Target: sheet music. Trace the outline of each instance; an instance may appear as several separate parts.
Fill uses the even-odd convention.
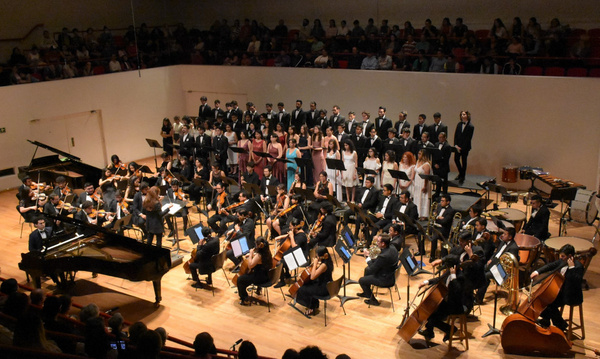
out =
[[[239,240],[235,240],[231,242],[231,246],[235,257],[240,257],[242,254],[242,249]]]
[[[169,215],[173,215],[177,213],[182,207],[181,205],[176,203],[172,203],[172,207],[169,208],[169,212],[168,213]],[[171,203],[166,203],[168,204],[164,204],[161,208],[161,211],[164,211],[170,204]]]
[[[299,267],[297,264],[297,262],[293,253],[294,252],[290,253],[289,253],[283,256],[283,258],[288,267],[288,268],[290,271],[295,269]]]
[[[298,264],[298,266],[303,266],[308,263],[307,259],[305,257],[303,252],[301,248],[298,248],[292,252]]]

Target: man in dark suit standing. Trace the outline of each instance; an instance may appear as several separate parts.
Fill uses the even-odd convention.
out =
[[[434,152],[433,161],[433,173],[441,178],[440,182],[436,183],[436,190],[434,196],[438,196],[442,193],[447,193],[448,188],[448,184],[449,162],[452,151],[452,147],[447,143],[446,138],[446,133],[443,132],[438,135],[438,143],[434,146],[439,150]]]
[[[199,112],[198,117],[202,120],[209,118],[211,118],[213,115],[211,108],[207,103],[207,97],[205,96],[200,97],[201,104],[199,107]]]
[[[278,110],[276,124],[278,123],[282,123],[285,131],[289,128],[290,124],[291,117],[289,113],[285,110],[283,102],[279,102],[277,105]],[[274,131],[275,127],[273,127]]]
[[[350,111],[348,114],[348,119],[345,125],[344,131],[348,134],[353,136],[356,132],[356,126],[358,125],[358,121],[356,120],[356,116],[354,112]]]
[[[371,289],[371,285],[382,286],[393,286],[395,279],[395,273],[398,263],[398,251],[395,247],[390,245],[391,237],[387,234],[383,234],[375,238],[378,247],[381,251],[377,258],[373,259],[367,259],[367,266],[364,272],[364,276],[359,279],[359,284],[363,292],[356,294],[360,297],[367,298],[364,303],[376,306],[380,304],[375,297]],[[368,255],[368,249],[364,249],[366,255]]]
[[[231,120],[232,118],[231,127],[234,132],[236,132],[237,137],[239,138],[241,131],[246,129],[246,127],[244,123],[238,118],[236,113],[232,113]]]
[[[311,129],[317,124],[317,120],[319,116],[319,111],[318,111],[316,106],[317,106],[316,102],[312,101],[311,101],[309,107],[310,105],[310,109],[306,114],[305,118],[307,126]]]
[[[205,134],[203,126],[197,129],[199,135],[195,139],[196,157],[201,158],[208,159],[210,153],[207,148],[211,146],[211,137]]]
[[[239,119],[242,122],[246,122],[248,114],[249,116],[250,114],[250,122],[255,123],[253,124],[258,125],[260,122],[260,116],[256,109],[255,105],[251,102],[247,102],[246,104],[247,110],[243,113],[243,117]],[[249,130],[246,127],[245,130]]]
[[[465,180],[467,165],[467,159],[469,152],[471,149],[471,143],[474,131],[474,127],[471,122],[471,114],[467,111],[461,111],[460,115],[461,121],[457,124],[454,136],[454,145],[457,151],[454,156],[454,160],[458,170],[458,175],[455,180],[463,181]]]
[[[383,156],[382,150],[383,148],[383,144],[382,139],[378,136],[377,131],[375,127],[371,127],[370,132],[370,136],[366,141],[366,147],[369,148],[374,147],[378,154],[381,159]]]
[[[211,236],[212,232],[209,227],[204,227],[202,230],[203,239],[198,242],[196,255],[189,267],[193,281],[192,287],[198,288],[202,287],[199,279],[198,274],[203,274],[207,275],[206,285],[212,285],[212,274],[215,270],[212,261],[212,256],[213,256],[219,253],[220,245],[218,238]]]
[[[264,115],[269,123],[270,129],[273,130],[275,129],[275,125],[279,122],[277,114],[273,109],[273,104],[271,103],[266,103],[265,107],[266,111]]]
[[[529,219],[524,227],[524,233],[535,237],[542,241],[548,239],[550,234],[548,230],[548,226],[550,217],[550,212],[548,208],[542,203],[542,197],[539,195],[534,195],[531,200],[532,212]]]
[[[189,126],[187,125],[183,125],[182,128],[182,135],[180,141],[180,146],[179,153],[183,156],[192,156],[195,146],[195,142],[194,138],[189,132]]]
[[[327,113],[327,111],[323,109],[324,110],[319,110],[319,114],[313,127],[317,125],[321,127],[321,130],[324,135],[325,131],[325,130],[331,126],[329,119],[326,117]]]
[[[451,200],[451,195],[445,194],[441,196],[440,203],[435,214],[435,226],[444,238],[441,238],[435,231],[431,238],[430,263],[436,259],[437,246],[439,240],[448,239],[452,228],[454,211],[450,204]],[[442,245],[441,252],[442,257],[448,254],[448,252]]]
[[[377,135],[381,138],[386,138],[388,131],[389,128],[393,127],[392,121],[386,117],[386,108],[382,106],[380,106],[378,110],[378,116],[375,120],[374,128],[376,129],[377,133]]]
[[[420,114],[418,117],[418,123],[414,125],[413,132],[413,139],[416,141],[420,141],[421,137],[424,132],[428,131],[429,127],[425,124],[426,116],[425,114]]]
[[[401,111],[399,115],[399,119],[394,126],[398,134],[402,134],[402,129],[407,128],[411,129],[410,128],[410,124],[407,119],[407,112],[405,111]]]
[[[232,108],[231,113],[237,113],[238,117],[238,119],[241,119],[243,117],[243,113],[241,109],[240,109],[237,101],[236,100],[232,100],[231,103]],[[231,117],[229,117],[228,120],[231,121]]]
[[[338,105],[334,105],[332,109],[332,115],[331,115],[329,120],[330,124],[333,128],[336,132],[339,125],[345,126],[345,117],[340,114],[340,108]]]
[[[339,145],[339,149],[341,153],[344,149],[343,145],[346,141],[350,140],[350,135],[345,132],[345,127],[342,123],[337,126],[337,132],[335,132],[335,136],[338,141]]]
[[[519,260],[519,247],[514,240],[514,237],[516,233],[514,227],[504,229],[497,246],[491,258],[486,265],[486,280],[484,285],[477,290],[476,299],[476,303],[483,303],[483,300],[491,279],[494,278],[489,268],[498,264],[501,256],[505,253],[511,253],[515,258],[518,264]]]
[[[353,133],[350,137],[350,139],[354,144],[358,157],[358,167],[362,167],[364,160],[366,157],[367,153],[366,149],[368,148],[367,142],[367,138],[362,134],[363,132],[362,124],[358,123],[355,127],[355,131]]]
[[[388,131],[386,139],[382,139],[383,143],[382,148],[382,153],[386,153],[389,150],[393,151],[396,155],[396,158],[401,158],[402,152],[401,150],[400,155],[401,156],[398,156],[397,151],[397,147],[401,146],[400,145],[400,141],[397,137],[397,133],[396,129],[392,128],[389,128]]]
[[[375,181],[375,177],[371,176],[368,176],[365,181],[365,185],[362,192],[356,198],[359,200],[355,204],[360,208],[366,213],[369,211],[375,211],[378,203],[379,197],[379,192],[374,186]],[[344,212],[344,223],[348,223],[350,215],[355,214],[355,229],[354,233],[355,237],[358,237],[359,229],[362,222],[361,218],[358,213],[354,213],[350,208]]]
[[[218,99],[214,101],[214,108],[211,110],[212,112],[210,119],[213,123],[218,117],[220,115],[224,117],[225,116],[225,112],[219,107],[221,106],[220,99],[219,101]]]
[[[555,300],[544,309],[540,315],[541,319],[537,322],[544,327],[548,327],[551,320],[553,325],[564,331],[569,327],[567,323],[563,318],[560,308],[566,305],[574,306],[583,303],[582,284],[584,269],[580,261],[574,259],[575,251],[574,247],[569,244],[565,244],[559,251],[559,259],[540,268],[531,274],[532,280],[542,273],[558,271],[564,276],[564,281]]]
[[[215,129],[215,136],[213,139],[213,144],[215,159],[219,164],[221,169],[227,174],[227,150],[229,146],[228,141],[222,134],[222,128],[218,126]]]
[[[431,141],[435,143],[438,139],[439,138],[439,134],[443,132],[446,134],[448,133],[448,127],[444,124],[442,122],[441,117],[441,113],[437,112],[433,114],[434,120],[434,124],[432,124],[429,128],[429,135]]]
[[[404,127],[403,129],[402,127],[401,139],[400,137],[399,143],[403,148],[402,153],[406,152],[410,152],[414,154],[416,158],[417,156],[418,150],[417,143],[410,135],[410,128],[408,127]],[[401,156],[397,157],[401,160]]]
[[[48,228],[46,228],[46,223],[43,217],[37,217],[34,221],[35,230],[29,235],[29,240],[28,244],[29,252],[33,252],[41,254],[45,242],[50,238],[51,234],[51,230]]]
[[[261,201],[267,208],[269,203],[274,203],[275,197],[270,195],[268,188],[270,186],[275,186],[279,185],[279,181],[273,174],[273,170],[271,166],[266,166],[263,171],[263,177],[260,181],[260,191],[261,189],[260,198]]]
[[[292,111],[291,116],[291,122],[292,126],[294,126],[296,130],[296,133],[298,133],[302,125],[306,124],[306,118],[307,114],[302,108],[302,104],[303,104],[302,100],[298,99],[296,101],[296,108]]]

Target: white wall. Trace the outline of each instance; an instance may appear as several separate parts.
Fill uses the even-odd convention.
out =
[[[557,176],[585,184],[592,189],[596,184],[600,131],[596,119],[600,106],[594,95],[600,92],[600,80],[589,78],[516,77],[484,75],[415,73],[372,71],[206,66],[180,66],[145,70],[140,78],[133,72],[54,82],[0,88],[0,127],[7,127],[7,134],[0,134],[0,169],[28,164],[34,148],[27,141],[28,120],[101,109],[109,154],[116,153],[125,161],[151,156],[153,151],[146,145],[144,138],[158,138],[161,118],[184,114],[195,115],[200,93],[206,92],[211,103],[218,94],[229,94],[223,100],[253,101],[262,112],[265,103],[283,101],[291,111],[296,99],[303,99],[306,109],[310,101],[315,100],[320,108],[330,110],[334,104],[341,106],[342,112],[367,110],[374,114],[379,105],[387,106],[389,117],[396,119],[399,111],[408,110],[410,123],[414,124],[419,113],[426,113],[431,124],[433,112],[439,111],[450,128],[451,139],[460,109],[472,112],[475,133],[468,172],[500,177],[502,166],[507,164],[540,166]],[[16,177],[0,178],[0,189],[19,185]],[[518,186],[525,189],[529,183],[521,181]],[[77,153],[84,161],[87,154]]]

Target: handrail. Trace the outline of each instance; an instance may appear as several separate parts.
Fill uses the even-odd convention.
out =
[[[36,24],[33,28],[29,30],[25,36],[21,38],[16,38],[0,39],[0,42],[9,42],[22,41],[29,37],[33,31],[40,27],[42,27],[45,25],[42,23],[38,24]]]

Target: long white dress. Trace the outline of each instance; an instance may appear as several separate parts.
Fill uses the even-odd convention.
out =
[[[422,190],[425,186],[425,180],[420,177],[419,174],[431,174],[431,168],[429,163],[423,163],[421,166],[415,165],[415,171],[416,171],[413,183],[413,194],[414,202],[418,208],[419,217],[427,217],[429,212],[430,192],[430,185],[426,186],[427,190],[424,194]]]
[[[236,165],[238,161],[237,160],[238,155],[230,149],[229,148],[227,154],[228,152],[227,164],[230,165]],[[224,133],[224,135],[227,139],[229,143],[229,146],[236,146],[235,144],[233,145],[231,143],[235,138],[236,134],[232,130],[231,134]]]
[[[403,166],[402,162],[399,167],[399,170],[403,172],[407,175],[408,178],[411,178],[415,169],[415,165],[411,165],[407,167],[403,167]],[[407,189],[414,197],[413,193],[414,185],[414,180],[413,180],[408,187]],[[400,186],[402,187],[406,187],[410,181],[402,180],[400,180]]]
[[[381,168],[381,163],[377,163],[377,159],[372,159],[368,158],[364,160],[363,164],[363,168],[369,169],[377,171]],[[377,190],[381,189],[380,181],[380,177],[379,173],[373,177],[375,177],[375,183],[374,185]],[[363,180],[363,185],[365,185],[364,183],[366,180],[366,176],[364,182]]]
[[[326,165],[326,170],[328,178],[328,180],[333,184],[335,195],[336,193],[336,197],[341,203],[343,196],[342,198],[343,195],[341,187],[340,179],[337,175],[338,171],[331,169],[330,169]],[[336,156],[339,153],[335,152],[333,153],[327,153],[326,156],[327,159],[337,159]]]
[[[348,154],[344,151],[342,153],[344,165],[346,169],[342,174],[342,185],[346,187],[353,187],[358,185],[358,179],[356,165],[354,161],[354,156],[355,152]]]

